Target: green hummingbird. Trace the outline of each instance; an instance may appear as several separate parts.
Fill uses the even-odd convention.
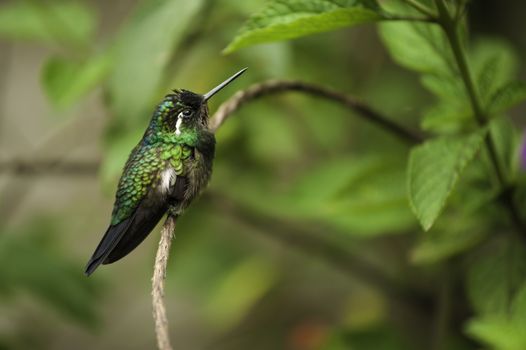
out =
[[[110,264],[124,257],[139,245],[153,229],[167,211],[177,218],[207,184],[210,178],[215,150],[215,138],[208,126],[208,110],[207,101],[215,94],[246,71],[245,67],[203,96],[187,90],[175,90],[164,98],[154,111],[152,118],[142,138],[132,151],[128,159],[119,182],[110,225],[88,263],[85,272],[89,276],[101,264]]]

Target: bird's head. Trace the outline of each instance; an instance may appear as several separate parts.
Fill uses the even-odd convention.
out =
[[[172,133],[177,136],[208,128],[208,108],[207,103],[210,98],[246,71],[246,67],[220,84],[204,95],[197,94],[187,90],[173,90],[173,93],[166,95],[162,102],[158,105],[153,117],[152,122],[155,129],[164,133]]]

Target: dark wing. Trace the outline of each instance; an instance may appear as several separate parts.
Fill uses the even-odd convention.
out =
[[[154,195],[152,188],[158,180],[162,164],[158,156],[158,149],[153,146],[143,145],[138,145],[132,152],[127,162],[120,180],[116,196],[111,223],[88,263],[86,267],[86,275],[90,274],[102,263],[107,263],[115,261],[127,254],[141,242],[155,226],[166,210],[166,204]]]
[[[116,261],[125,256],[138,246],[148,235],[158,223],[166,211],[168,205],[164,201],[153,199],[155,196],[149,193],[146,198],[138,205],[132,215],[115,225],[111,225],[106,232],[86,267],[86,274],[89,275],[101,264],[108,264]],[[156,191],[152,188],[151,192]]]
[[[167,201],[163,200],[161,202],[157,196],[149,194],[138,207],[133,215],[133,221],[122,237],[103,261],[102,264],[110,264],[120,259],[125,256],[138,246],[148,235],[154,228],[161,219],[170,205],[176,207],[180,202],[184,200],[184,196],[187,188],[187,181],[186,177],[178,176],[173,187],[171,189]]]

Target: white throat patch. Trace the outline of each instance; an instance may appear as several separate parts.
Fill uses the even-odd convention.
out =
[[[176,129],[175,133],[178,137],[181,133],[181,132],[180,128],[182,124],[183,118],[182,112],[178,115],[176,125]]]

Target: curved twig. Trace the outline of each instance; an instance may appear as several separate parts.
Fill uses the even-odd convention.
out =
[[[423,137],[415,132],[389,119],[378,112],[355,97],[344,94],[328,88],[310,83],[297,81],[274,80],[270,80],[262,83],[255,84],[244,90],[238,92],[220,106],[210,121],[210,128],[215,132],[231,114],[237,110],[243,105],[257,98],[272,94],[291,91],[302,92],[317,97],[327,99],[340,104],[350,109],[363,119],[375,124],[385,130],[393,134],[406,142],[413,144],[419,143],[423,141]]]
[[[220,106],[210,121],[210,129],[215,133],[228,117],[248,102],[263,96],[282,92],[293,91],[302,92],[336,102],[354,111],[359,116],[393,134],[409,144],[415,144],[424,141],[421,136],[390,120],[357,99],[333,90],[320,86],[308,83],[296,81],[271,80],[261,83],[255,84],[245,90],[239,91]],[[156,256],[152,281],[153,312],[158,346],[160,350],[171,350],[166,309],[164,303],[164,285],[171,241],[174,235],[175,223],[175,217],[169,216],[162,228],[160,240]]]

